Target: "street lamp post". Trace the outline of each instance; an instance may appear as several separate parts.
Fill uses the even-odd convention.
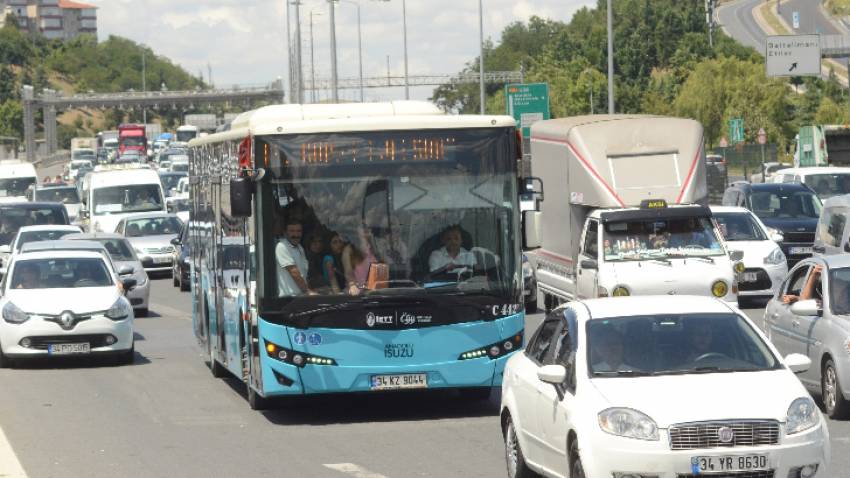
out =
[[[316,15],[317,16],[322,14],[320,13],[314,13],[313,10],[310,10],[310,46],[311,68],[311,103],[316,103],[315,75],[315,61],[314,50],[313,21],[313,16]]]
[[[404,59],[404,74],[405,96],[405,100],[410,100],[409,87],[408,64],[407,30],[406,15],[406,0],[402,0],[403,26],[403,37]],[[378,1],[389,2],[392,0],[375,0]]]
[[[296,0],[291,3],[295,6],[296,26],[296,57],[297,77],[296,79],[297,83],[298,103],[303,105],[304,101],[303,75],[302,60],[301,40],[300,19],[300,7],[301,3],[300,0]]]
[[[334,0],[328,0],[329,6],[330,38],[331,62],[332,100],[333,103],[338,103],[338,87],[337,64],[337,54],[336,50],[337,46],[336,42],[335,23],[335,4]]]
[[[612,0],[607,0],[607,42],[608,64],[608,114],[614,114],[615,110],[614,89],[614,70],[613,31],[613,21]]]
[[[360,102],[364,102],[364,84],[363,73],[362,50],[361,20],[361,10],[359,2],[352,0],[337,0],[341,2],[349,3],[356,6],[357,10],[357,23],[358,45],[359,80]]]
[[[286,12],[286,34],[287,38],[286,43],[287,50],[288,72],[289,98],[284,98],[288,103],[292,103],[293,91],[293,67],[291,43],[290,22],[291,24],[290,15],[290,4],[289,0],[284,0]]]
[[[479,47],[480,51],[479,66],[479,78],[480,100],[480,114],[485,115],[485,93],[484,70],[484,39],[483,30],[484,26],[483,19],[483,7],[482,0],[479,0]]]

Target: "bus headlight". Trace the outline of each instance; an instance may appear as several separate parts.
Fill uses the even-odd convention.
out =
[[[721,280],[717,280],[712,284],[711,289],[713,296],[720,298],[725,296],[728,292],[729,289],[727,284]]]
[[[523,341],[523,332],[519,332],[513,336],[502,340],[496,343],[485,346],[462,353],[457,360],[467,360],[488,357],[491,359],[496,359],[505,356],[511,352],[521,348]]]
[[[311,354],[304,352],[291,350],[280,346],[269,341],[265,341],[265,348],[268,356],[277,360],[302,368],[308,365],[336,366],[337,364],[334,359]]]
[[[622,286],[618,286],[613,289],[612,294],[613,297],[623,297],[631,295],[629,291],[626,287]]]

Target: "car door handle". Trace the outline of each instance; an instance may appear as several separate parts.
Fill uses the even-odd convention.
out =
[[[799,327],[800,323],[799,320],[794,320],[791,322],[792,326],[793,327]]]

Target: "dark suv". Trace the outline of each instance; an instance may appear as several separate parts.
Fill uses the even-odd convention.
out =
[[[773,183],[753,184],[740,182],[732,185],[725,191],[722,202],[723,206],[737,206],[747,208],[761,219],[763,223],[783,236],[783,240],[779,244],[787,258],[790,267],[805,258],[811,256],[815,233],[822,206],[821,201],[813,191],[805,185],[794,183],[777,184]]]

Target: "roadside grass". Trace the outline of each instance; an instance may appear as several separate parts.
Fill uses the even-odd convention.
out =
[[[850,0],[826,0],[824,5],[828,12],[834,15],[850,15]]]
[[[777,34],[786,35],[791,33],[781,21],[775,15],[775,2],[766,2],[760,6],[762,16],[769,25]],[[849,2],[850,0],[845,0]]]

